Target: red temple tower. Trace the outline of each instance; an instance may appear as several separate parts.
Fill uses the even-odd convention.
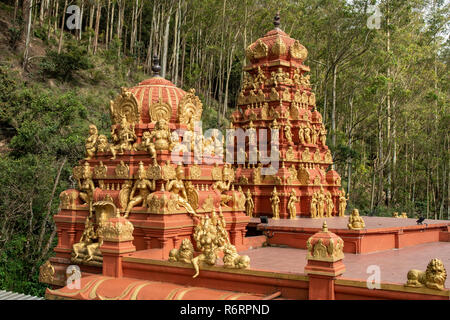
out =
[[[264,175],[262,169],[268,166],[262,164],[259,157],[254,164],[250,158],[249,142],[246,143],[246,164],[237,164],[236,181],[245,191],[250,190],[254,199],[254,211],[257,216],[273,216],[276,205],[271,200],[275,187],[278,194],[279,219],[297,216],[315,217],[339,215],[339,200],[343,192],[339,190],[341,179],[335,170],[327,170],[333,162],[331,153],[326,144],[326,130],[316,106],[315,95],[310,86],[309,67],[303,64],[307,56],[307,50],[299,41],[292,38],[279,28],[279,18],[277,15],[274,22],[275,27],[246,48],[246,57],[250,63],[244,67],[244,79],[242,89],[238,98],[238,106],[232,117],[232,128],[255,129],[258,138],[260,130],[279,129],[279,168],[275,174]],[[277,152],[276,148],[271,152]]]

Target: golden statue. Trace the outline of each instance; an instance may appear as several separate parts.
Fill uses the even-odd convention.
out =
[[[150,134],[150,139],[151,141],[156,140],[154,141],[155,149],[158,150],[171,150],[173,146],[172,146],[170,129],[169,128],[168,124],[165,119],[161,119],[156,122],[156,124],[154,129]]]
[[[89,135],[85,142],[86,156],[87,154],[86,160],[90,159],[95,155],[98,136],[98,131],[96,126],[92,124],[89,127]]]
[[[134,141],[137,139],[134,128],[134,124],[130,125],[127,121],[126,117],[122,114],[120,128],[118,129],[116,128],[112,130],[111,135],[115,144],[114,148],[119,151],[119,154],[124,154],[124,150],[132,150]]]
[[[149,153],[150,157],[155,158],[156,156],[156,150],[155,145],[152,141],[151,137],[151,133],[149,131],[145,131],[142,136],[142,140],[140,144],[135,144],[134,149],[138,151],[146,151]]]
[[[89,164],[86,160],[82,169],[81,179],[78,179],[78,185],[80,193],[79,194],[80,198],[89,206],[90,217],[92,214],[92,205],[93,193],[95,189],[95,187],[92,179],[92,175]]]
[[[345,216],[345,212],[347,204],[347,202],[349,199],[350,198],[346,198],[345,194],[345,190],[343,188],[339,197],[339,215],[340,217],[344,217]]]
[[[324,147],[326,144],[326,140],[327,130],[325,128],[324,124],[322,124],[319,132],[319,137],[320,141]]]
[[[272,212],[273,214],[272,219],[279,219],[279,214],[280,208],[279,210],[280,199],[277,191],[275,186],[274,189],[272,193],[271,192],[272,197],[270,199],[272,208]]]
[[[235,268],[239,269],[248,268],[250,265],[250,260],[249,256],[245,255],[241,256],[238,254],[235,246],[228,243],[224,246],[223,250],[224,254],[223,259],[225,269],[226,268]]]
[[[326,201],[326,206],[327,210],[326,217],[332,217],[332,213],[334,206],[334,205],[331,194],[329,191],[326,196],[325,203]]]
[[[92,261],[94,265],[100,265],[102,262],[102,255],[99,249],[103,242],[102,229],[101,223],[95,230],[94,225],[90,218],[86,217],[85,228],[79,242],[74,244],[73,243],[71,261],[75,263],[86,263]]]
[[[192,244],[190,240],[187,238],[182,241],[182,242],[179,249],[174,248],[170,251],[169,256],[169,261],[175,262],[175,261],[187,263],[191,263],[193,258],[194,253],[194,249]]]
[[[400,217],[403,218],[408,218],[408,217],[406,213],[407,212],[402,212]]]
[[[195,211],[191,205],[188,200],[188,196],[186,190],[183,180],[184,176],[184,171],[181,165],[178,165],[176,169],[176,178],[167,182],[166,191],[174,193],[176,204],[180,205],[186,209],[191,215],[195,217],[200,217]]]
[[[310,144],[311,142],[311,129],[307,126],[305,126],[303,130],[304,134],[304,140],[306,144]]]
[[[299,129],[299,137],[300,143],[301,145],[305,144],[304,132],[304,128],[302,125]]]
[[[99,135],[97,141],[97,152],[111,152],[113,156],[111,159],[115,159],[116,157],[116,151],[113,146],[108,141],[106,136],[104,135]]]
[[[193,237],[196,242],[197,249],[200,251],[200,254],[192,259],[194,251],[192,245],[188,239],[184,240],[179,249],[172,249],[169,255],[169,261],[179,261],[187,263],[191,262],[195,270],[194,278],[198,277],[200,270],[200,266],[205,264],[212,266],[216,264],[219,251],[223,251],[224,255],[223,257],[224,267],[229,268],[248,268],[250,264],[250,258],[247,256],[238,256],[235,246],[231,244],[226,227],[226,222],[222,212],[217,216],[214,208],[210,216],[207,214],[201,217],[200,220],[194,229],[194,233]]]
[[[145,207],[147,206],[147,202],[146,204],[148,194],[156,189],[155,180],[148,180],[147,178],[146,171],[141,160],[137,173],[138,179],[134,183],[133,187],[130,194],[129,199],[130,199],[126,208],[124,218],[127,218],[132,208],[142,203],[142,206]],[[136,191],[140,192],[135,196]]]
[[[393,212],[392,217],[397,218],[399,218],[398,212]]]
[[[312,197],[310,208],[311,212],[311,218],[317,218],[317,193],[314,193]]]
[[[407,274],[407,282],[404,286],[415,287],[421,287],[426,286],[427,288],[439,290],[444,290],[445,283],[447,276],[446,270],[441,260],[435,258],[431,260],[427,266],[426,271],[422,271],[415,269],[410,270]]]
[[[293,144],[291,129],[291,125],[289,121],[288,121],[284,128],[284,131],[286,139],[288,143],[289,144]]]
[[[363,229],[365,228],[365,224],[363,219],[359,215],[359,210],[354,208],[350,216],[349,217],[348,229],[353,230],[358,230]]]
[[[297,219],[296,212],[296,202],[299,202],[299,200],[296,195],[295,190],[292,190],[291,193],[290,197],[288,201],[288,212],[289,210],[290,219]]]
[[[251,219],[253,216],[254,206],[254,202],[252,198],[252,193],[251,195],[250,189],[247,189],[245,204],[245,207],[246,215],[250,217]]]
[[[317,211],[318,217],[322,218],[324,217],[325,205],[325,196],[323,192],[323,188],[321,186],[321,191],[317,193]]]

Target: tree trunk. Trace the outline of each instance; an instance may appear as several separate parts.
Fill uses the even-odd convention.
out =
[[[93,53],[96,54],[98,47],[99,32],[99,28],[101,13],[101,4],[100,0],[98,0],[97,3],[96,20],[94,38]]]
[[[167,65],[168,45],[169,35],[169,31],[171,15],[170,13],[171,9],[170,7],[167,17],[165,27],[163,42],[163,49],[162,60],[161,58],[162,64],[161,75],[164,79],[166,77]]]
[[[30,39],[31,28],[32,12],[32,0],[24,0],[23,12],[24,18],[24,23],[26,23],[26,31],[27,29],[26,35],[25,48],[24,55],[23,70],[26,70],[28,62],[29,51]]]

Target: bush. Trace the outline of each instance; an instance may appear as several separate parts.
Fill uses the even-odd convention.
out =
[[[76,42],[70,41],[66,45],[65,50],[59,54],[54,50],[48,50],[45,57],[40,64],[41,71],[44,77],[48,76],[67,81],[71,81],[76,71],[89,69],[93,67],[88,56],[86,48],[77,44]]]

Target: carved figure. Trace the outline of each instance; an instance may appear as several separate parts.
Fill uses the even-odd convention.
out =
[[[279,209],[280,199],[277,191],[275,186],[274,189],[272,193],[270,194],[272,195],[270,199],[272,208],[272,212],[273,214],[272,219],[279,219]]]
[[[299,201],[296,195],[295,190],[292,190],[291,193],[290,197],[288,201],[288,209],[290,217],[290,219],[296,219],[296,202],[300,202]]]
[[[95,155],[96,149],[96,145],[98,137],[98,131],[96,126],[92,124],[89,127],[89,135],[85,142],[86,156],[87,154],[86,160],[90,159]]]
[[[130,200],[126,208],[124,218],[127,218],[132,208],[140,204],[144,207],[148,206],[147,205],[146,201],[148,194],[156,189],[155,180],[150,180],[146,179],[146,171],[142,162],[142,160],[139,164],[138,172],[137,173],[139,178],[135,181],[129,198]],[[138,194],[136,197],[135,194],[138,190]]]
[[[245,201],[245,207],[246,215],[250,217],[250,218],[253,217],[254,206],[254,202],[252,198],[252,193],[251,195],[250,189],[247,189],[247,191]]]
[[[182,241],[182,242],[179,249],[173,248],[169,253],[169,261],[175,262],[175,261],[187,263],[191,263],[194,253],[194,249],[191,241],[187,238]]]

